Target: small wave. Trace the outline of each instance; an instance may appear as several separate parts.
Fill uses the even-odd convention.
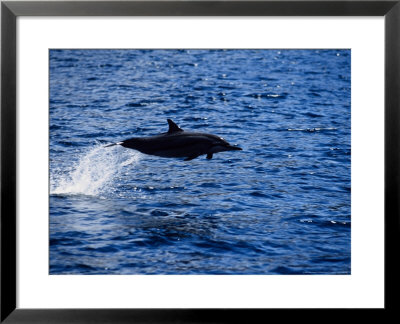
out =
[[[257,99],[286,99],[288,95],[287,93],[250,93],[245,96]]]
[[[323,115],[310,112],[307,112],[302,115],[309,117],[314,118],[324,117],[323,116]]]
[[[50,194],[61,195],[67,195],[82,194],[91,196],[95,196],[107,191],[113,180],[121,172],[123,168],[138,161],[140,157],[139,153],[133,151],[126,154],[120,154],[115,151],[119,148],[106,148],[102,145],[97,145],[80,156],[77,162],[70,172],[63,172],[63,170],[54,170],[50,176]]]
[[[143,107],[150,106],[156,104],[161,104],[165,102],[165,100],[161,98],[153,98],[151,99],[145,99],[132,101],[125,104],[126,107],[134,107],[132,108],[139,107]]]
[[[309,132],[313,132],[330,131],[334,131],[338,129],[333,127],[329,127],[327,128],[307,128],[303,129],[299,128],[298,129],[292,128],[286,129],[289,131]]]

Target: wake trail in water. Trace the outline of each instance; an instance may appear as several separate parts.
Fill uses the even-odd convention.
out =
[[[78,157],[78,160],[70,170],[63,170],[57,169],[50,173],[50,194],[65,195],[83,194],[85,195],[96,196],[113,191],[113,181],[117,178],[124,168],[132,164],[136,164],[140,158],[140,154],[134,151],[124,152],[117,152],[118,147],[106,148],[102,145],[97,145]]]

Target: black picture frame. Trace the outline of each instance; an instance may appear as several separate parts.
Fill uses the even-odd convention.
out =
[[[16,196],[17,188],[16,175],[17,152],[16,97],[16,20],[18,16],[384,16],[385,22],[385,153],[385,216],[385,309],[375,309],[380,316],[397,310],[396,296],[399,285],[396,262],[398,254],[400,221],[400,200],[399,183],[400,143],[399,139],[400,117],[400,0],[388,1],[337,1],[333,0],[295,1],[260,0],[256,1],[205,1],[187,0],[173,1],[1,1],[1,242],[1,313],[0,321],[6,323],[199,323],[207,322],[218,323],[237,322],[241,316],[245,316],[247,323],[259,322],[255,319],[266,320],[266,311],[270,317],[287,310],[257,309],[103,309],[21,309],[16,307],[17,294],[16,279]],[[305,314],[304,310],[293,310],[301,314]]]

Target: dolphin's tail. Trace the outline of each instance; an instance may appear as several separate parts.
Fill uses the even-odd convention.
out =
[[[113,146],[122,144],[124,142],[117,142],[119,143],[114,143],[103,146],[105,147],[112,147]]]

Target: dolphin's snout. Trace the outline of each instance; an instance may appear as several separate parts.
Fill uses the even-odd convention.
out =
[[[230,150],[241,150],[243,149],[237,146],[231,145],[227,145],[227,148]]]

